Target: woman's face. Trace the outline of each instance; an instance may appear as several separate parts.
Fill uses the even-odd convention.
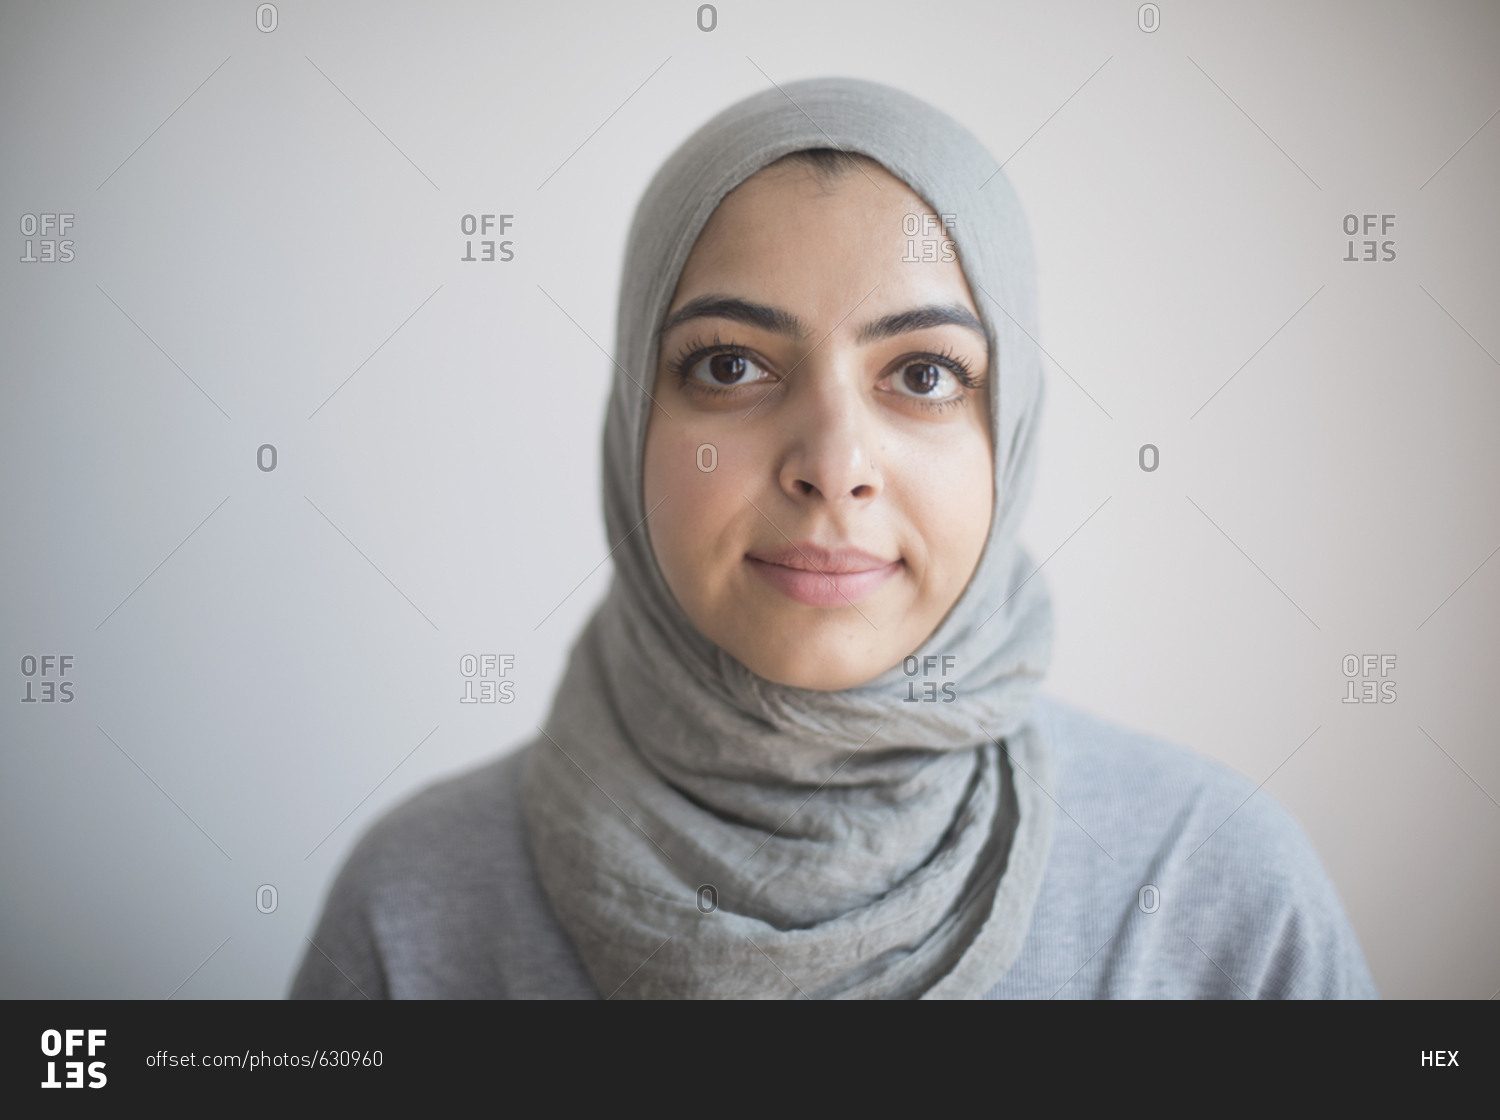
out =
[[[677,286],[662,335],[646,443],[643,486],[651,542],[666,582],[689,618],[703,634],[762,678],[797,687],[830,691],[860,685],[896,665],[932,633],[964,590],[987,539],[993,501],[987,344],[968,285],[933,212],[905,184],[871,162],[828,183],[799,163],[768,167],[738,186],[719,205],[694,246]]]

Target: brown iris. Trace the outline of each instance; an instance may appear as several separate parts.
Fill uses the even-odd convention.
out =
[[[733,354],[719,354],[712,357],[709,361],[709,370],[715,380],[725,384],[731,384],[737,381],[744,375],[747,363],[743,357]]]
[[[937,387],[941,377],[941,371],[935,364],[918,362],[907,366],[903,372],[903,378],[908,388],[917,393],[928,394]]]

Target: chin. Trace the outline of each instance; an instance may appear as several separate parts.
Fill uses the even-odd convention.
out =
[[[776,684],[813,691],[836,691],[856,687],[873,678],[877,673],[846,672],[840,667],[831,667],[825,664],[781,672],[774,668],[756,669],[752,666],[752,671]]]
[[[816,691],[836,691],[859,686],[878,676],[890,666],[866,648],[852,649],[842,641],[819,641],[809,637],[792,639],[769,648],[762,644],[758,648],[736,655],[752,672],[777,684]]]

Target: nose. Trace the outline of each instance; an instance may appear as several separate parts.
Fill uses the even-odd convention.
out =
[[[783,438],[778,479],[784,492],[797,502],[822,501],[839,505],[869,505],[884,489],[877,460],[878,434],[875,420],[852,375],[844,378],[827,368],[803,369],[804,380],[783,404]]]

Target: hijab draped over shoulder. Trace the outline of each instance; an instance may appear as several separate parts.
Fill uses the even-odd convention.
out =
[[[829,78],[800,81],[747,98],[716,115],[678,148],[649,183],[630,228],[617,321],[616,366],[603,439],[604,506],[615,571],[609,592],[577,642],[527,771],[524,793],[529,841],[545,893],[603,997],[936,998],[980,996],[993,986],[1019,954],[1051,848],[1054,807],[1050,797],[1052,750],[1030,713],[1033,694],[1051,658],[1051,600],[1016,536],[1033,477],[1043,382],[1036,335],[1035,275],[1029,231],[1013,188],[979,141],[955,120],[913,96],[871,81]],[[988,337],[995,501],[989,535],[975,573],[951,611],[914,657],[943,656],[953,702],[908,702],[909,661],[858,687],[833,692],[799,689],[761,679],[698,632],[674,598],[654,558],[645,521],[641,467],[660,328],[694,242],[724,195],[766,165],[795,150],[831,147],[872,157],[943,215]]]

